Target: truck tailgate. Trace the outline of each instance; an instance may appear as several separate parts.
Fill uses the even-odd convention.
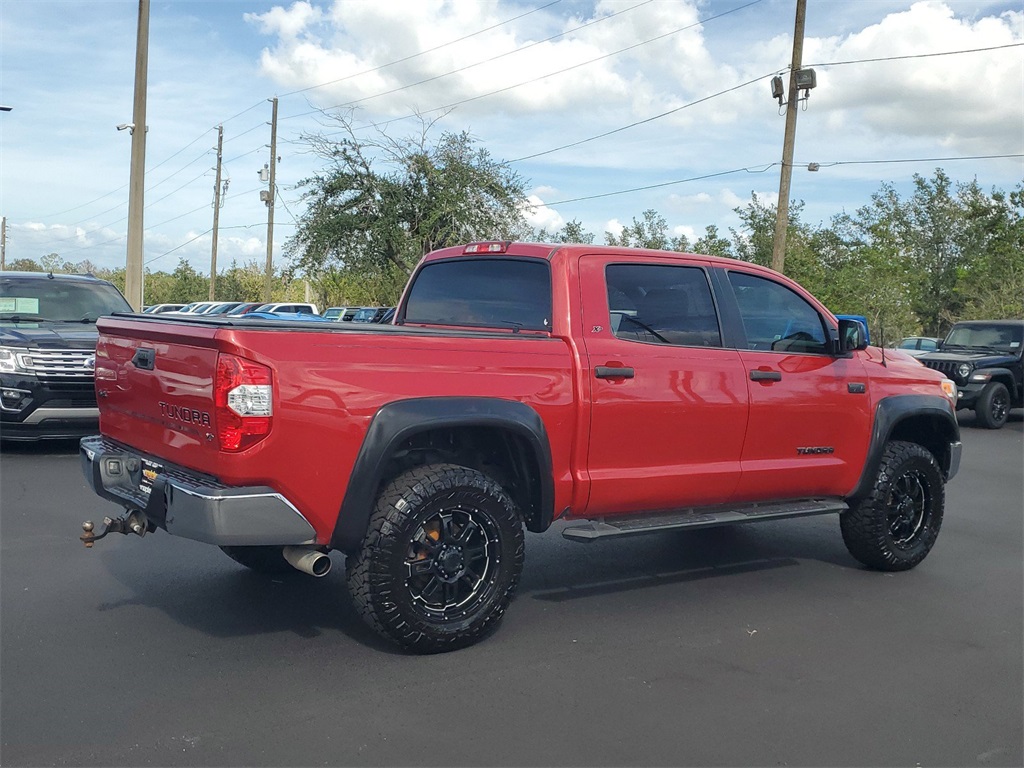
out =
[[[104,435],[175,463],[195,468],[215,464],[218,451],[214,406],[213,386],[218,354],[215,341],[216,328],[190,324],[103,317],[99,323],[100,336],[96,357],[96,384],[101,430]]]

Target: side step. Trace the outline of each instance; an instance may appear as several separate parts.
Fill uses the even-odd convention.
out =
[[[567,539],[587,543],[609,537],[638,535],[689,528],[704,528],[736,524],[842,512],[848,509],[847,503],[840,498],[816,498],[770,503],[754,503],[735,507],[693,508],[653,514],[642,514],[594,520],[564,528],[561,534]]]

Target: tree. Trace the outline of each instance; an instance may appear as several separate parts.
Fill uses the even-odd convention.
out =
[[[610,232],[605,232],[605,243],[612,246],[646,248],[684,252],[689,250],[689,244],[687,239],[683,234],[672,238],[668,233],[668,226],[665,218],[652,209],[646,209],[642,215],[642,220],[638,220],[634,217],[631,225],[627,225],[618,236]]]
[[[530,235],[531,239],[540,242],[592,244],[595,238],[594,234],[583,229],[582,223],[574,218],[550,235],[544,228]]]
[[[34,260],[26,258],[20,258],[12,260],[5,265],[6,270],[15,271],[40,272],[43,271],[42,266]]]
[[[187,303],[201,300],[209,296],[208,278],[198,273],[185,258],[180,258],[178,265],[172,274],[175,281],[169,301],[173,303]]]
[[[732,253],[730,241],[719,236],[717,226],[713,225],[708,225],[705,229],[705,234],[694,242],[693,247],[693,252],[700,254],[724,257],[732,257]]]
[[[320,134],[302,136],[314,153],[328,161],[327,169],[298,183],[307,207],[285,249],[295,268],[314,280],[329,270],[344,274],[354,285],[365,279],[393,303],[418,259],[431,250],[474,240],[511,239],[525,228],[524,211],[528,208],[524,181],[505,164],[495,160],[467,133],[443,133],[435,144],[427,141],[431,123],[423,120],[418,137],[394,138],[381,129],[374,138],[357,138],[351,117],[335,116],[345,136],[339,142]]]

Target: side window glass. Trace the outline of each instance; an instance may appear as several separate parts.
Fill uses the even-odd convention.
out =
[[[671,345],[721,347],[721,337],[718,320],[706,274],[701,268],[640,264],[608,265],[606,275],[611,328],[616,337],[628,340]]]
[[[771,280],[740,272],[729,272],[729,278],[737,300],[749,349],[778,351],[796,353],[825,354],[827,350],[825,328],[821,316],[806,300],[788,288]]]

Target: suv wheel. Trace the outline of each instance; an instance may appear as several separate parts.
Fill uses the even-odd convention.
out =
[[[979,397],[975,411],[977,419],[980,425],[988,429],[998,429],[1004,426],[1008,418],[1010,407],[1010,398],[1009,393],[1005,385],[999,382],[990,382]]]
[[[379,497],[360,551],[347,557],[347,578],[353,601],[364,619],[381,635],[416,653],[436,653],[462,648],[483,639],[495,629],[515,594],[524,558],[524,533],[516,505],[496,482],[475,469],[448,464],[436,464],[408,471],[391,482]]]
[[[944,486],[942,474],[933,455],[917,443],[894,441],[886,446],[872,491],[853,508],[840,516],[841,531],[848,550],[857,560],[870,567],[885,571],[909,570],[923,560],[934,544],[941,526],[944,506]]]

